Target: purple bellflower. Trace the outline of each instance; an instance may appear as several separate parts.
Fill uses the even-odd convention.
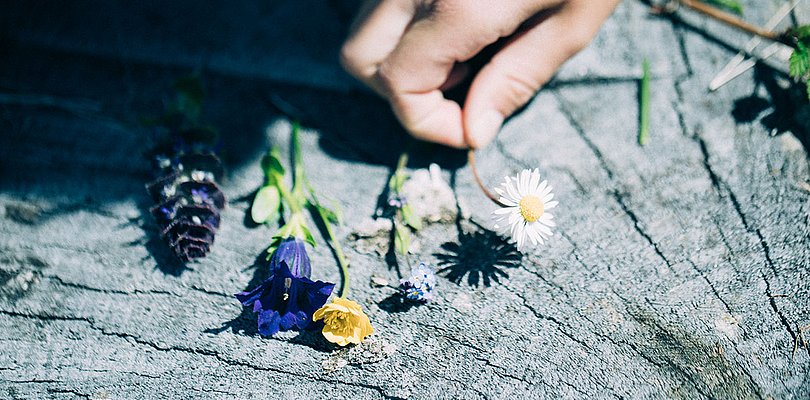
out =
[[[305,243],[300,239],[293,237],[282,239],[277,249],[273,253],[270,259],[269,269],[271,273],[277,270],[280,266],[284,261],[293,275],[299,277],[309,278],[311,275],[311,263],[306,251]]]
[[[302,265],[306,264],[307,276],[297,275],[290,270],[286,261],[282,259],[277,262],[277,266],[271,272],[271,276],[260,285],[249,292],[242,292],[235,295],[244,307],[252,307],[254,313],[258,313],[258,330],[261,335],[271,336],[281,331],[306,329],[312,321],[313,313],[324,305],[334,288],[335,284],[319,281],[313,281],[308,277],[309,269],[309,261],[304,252],[305,263],[299,262],[298,272],[303,270]]]

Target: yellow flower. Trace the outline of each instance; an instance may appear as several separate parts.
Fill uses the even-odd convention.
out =
[[[325,324],[322,333],[327,340],[342,346],[348,345],[349,343],[360,344],[365,337],[372,334],[374,330],[370,323],[369,319],[362,310],[359,304],[353,301],[339,297],[334,298],[332,302],[324,305],[313,314],[313,321],[323,320]]]

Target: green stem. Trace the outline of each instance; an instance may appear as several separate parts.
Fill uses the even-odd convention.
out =
[[[308,201],[312,209],[317,210],[317,215],[323,225],[326,235],[326,240],[333,250],[337,259],[340,269],[342,282],[339,297],[345,298],[347,296],[349,287],[349,277],[348,270],[349,264],[335,235],[329,219],[325,214],[324,208],[320,204],[315,193],[314,189],[309,183],[304,176],[302,183],[306,185],[310,195]]]
[[[331,226],[328,222],[321,213],[321,219],[326,227],[326,232],[329,237],[329,244],[335,252],[335,256],[337,256],[338,261],[338,265],[340,265],[340,275],[341,280],[340,289],[340,297],[345,299],[349,292],[349,264],[336,238]]]
[[[389,194],[399,195],[402,189],[402,185],[404,180],[403,175],[405,174],[405,170],[408,160],[408,150],[402,152],[399,158],[395,168],[391,176],[388,187]]]
[[[293,194],[286,185],[281,181],[277,181],[276,185],[279,190],[280,194],[285,201],[286,205],[290,208],[290,213],[299,213],[303,210],[303,205],[298,201],[298,197],[293,196]]]
[[[297,120],[292,122],[291,144],[293,159],[292,165],[293,169],[293,191],[297,190],[300,185],[304,181],[303,160],[299,138],[300,124]]]
[[[406,167],[408,160],[408,152],[404,150],[399,157],[395,173],[402,170]]]
[[[650,64],[648,59],[644,58],[642,65],[643,72],[640,84],[639,105],[639,126],[638,143],[643,146],[647,141],[649,133],[649,113],[650,91]]]
[[[334,251],[340,268],[341,276],[341,285],[339,297],[344,298],[348,295],[349,287],[349,281],[348,262],[337,240],[329,220],[325,214],[316,197],[315,192],[308,180],[304,172],[303,161],[299,136],[300,128],[300,123],[294,120],[292,128],[291,138],[293,178],[294,180],[292,193],[282,191],[282,196],[288,196],[294,199],[291,203],[295,204],[299,210],[304,207],[296,200],[305,198],[303,194],[305,190],[309,192],[311,198],[303,200],[307,202],[317,211],[318,218],[320,218],[327,236],[327,241]]]

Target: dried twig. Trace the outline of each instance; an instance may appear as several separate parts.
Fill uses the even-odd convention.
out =
[[[657,14],[670,14],[676,11],[679,6],[683,6],[740,30],[747,32],[772,41],[783,43],[791,47],[797,46],[786,34],[779,33],[748,22],[733,14],[721,10],[698,0],[672,0],[664,6],[656,6],[652,8],[653,12]]]
[[[773,41],[780,41],[780,35],[774,32],[749,23],[732,14],[706,4],[697,0],[675,0],[680,4],[717,20],[739,29]]]
[[[810,324],[803,326],[798,328],[798,332],[794,340],[794,344],[792,354],[791,360],[793,361],[795,359],[795,355],[798,348],[799,341],[800,339],[804,348],[808,351],[808,344],[806,340],[803,335],[805,331],[810,331]]]

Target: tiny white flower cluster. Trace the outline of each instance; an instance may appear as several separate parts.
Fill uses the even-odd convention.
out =
[[[553,235],[550,228],[556,226],[553,220],[553,216],[547,211],[557,206],[558,202],[552,200],[554,195],[546,180],[540,181],[539,169],[533,170],[524,170],[514,177],[506,177],[504,182],[494,191],[500,196],[498,200],[504,207],[494,211],[492,215],[495,222],[494,228],[507,235],[516,243],[518,251],[523,252],[529,243],[533,246],[541,245]]]

